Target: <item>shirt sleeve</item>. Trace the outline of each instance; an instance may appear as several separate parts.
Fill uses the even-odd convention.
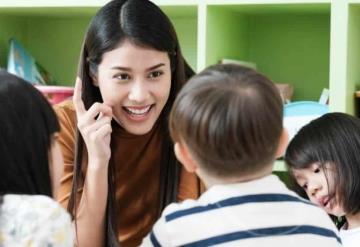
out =
[[[71,221],[70,216],[65,210],[58,205],[58,206],[54,208],[50,215],[48,219],[47,227],[41,227],[46,231],[47,236],[44,242],[46,246],[67,247],[74,246],[74,239],[75,233],[74,235],[75,230]]]
[[[74,246],[74,240],[75,232],[71,222],[70,215],[62,208],[60,204],[49,197],[41,195],[6,195],[2,208],[2,220],[1,231],[0,246],[36,246],[70,247]]]
[[[57,115],[60,125],[60,131],[58,140],[62,152],[64,163],[64,168],[63,175],[61,179],[61,184],[58,195],[57,199],[63,206],[65,208],[67,207],[71,191],[74,172],[75,148],[76,121],[76,114],[71,101],[69,101],[53,107]],[[80,188],[78,193],[82,193],[82,188]]]

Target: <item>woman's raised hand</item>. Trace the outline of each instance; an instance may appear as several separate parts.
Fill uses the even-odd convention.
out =
[[[88,153],[88,166],[95,166],[91,168],[99,168],[105,164],[107,165],[111,155],[110,142],[112,129],[111,125],[112,115],[112,109],[109,105],[102,103],[97,102],[92,105],[88,110],[86,110],[81,96],[82,92],[82,82],[80,78],[76,78],[73,100],[77,118],[77,126],[84,140]]]

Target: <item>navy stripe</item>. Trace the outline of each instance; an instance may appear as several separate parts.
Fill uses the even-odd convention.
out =
[[[221,235],[201,240],[183,245],[187,247],[206,246],[214,245],[232,241],[247,239],[252,238],[267,237],[282,236],[286,236],[298,234],[309,234],[322,236],[331,238],[335,238],[340,244],[341,242],[340,238],[332,231],[328,229],[307,225],[303,225],[301,226],[288,226],[267,228],[253,229],[246,231],[242,231]]]
[[[165,216],[165,220],[168,222],[176,219],[181,217],[193,214],[200,213],[212,210],[230,206],[234,206],[249,203],[277,202],[299,202],[311,205],[315,205],[310,202],[291,195],[283,194],[257,194],[255,195],[249,195],[229,198],[215,203],[209,204],[205,206],[198,206],[182,210],[177,211]]]
[[[160,243],[159,242],[155,236],[153,232],[153,230],[150,234],[150,238],[151,242],[154,247],[161,247]]]

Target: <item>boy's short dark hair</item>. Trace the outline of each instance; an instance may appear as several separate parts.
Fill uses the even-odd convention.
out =
[[[360,212],[360,205],[359,201],[360,195],[360,184],[359,180],[360,170],[360,157],[359,153],[360,147],[360,119],[356,117],[343,113],[328,113],[312,121],[301,129],[294,137],[290,143],[286,151],[285,158],[286,163],[290,170],[290,178],[295,190],[300,194],[304,195],[304,189],[297,184],[292,171],[295,169],[304,169],[310,167],[312,164],[317,163],[326,170],[325,166],[330,164],[334,171],[333,176],[337,199],[347,213],[356,213]]]
[[[275,86],[268,78],[252,69],[232,64],[211,66],[189,80],[177,97],[170,115],[170,133],[174,141],[184,143],[189,149],[196,161],[210,174],[220,177],[230,177],[248,174],[263,168],[274,161],[282,130],[283,112],[283,107],[280,95]]]

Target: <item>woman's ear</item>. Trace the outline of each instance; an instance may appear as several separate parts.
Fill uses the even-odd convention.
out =
[[[194,161],[194,160],[189,151],[186,145],[183,144],[179,142],[176,142],[174,145],[174,149],[175,155],[178,160],[184,167],[188,172],[193,173],[198,169],[197,165]]]
[[[289,143],[289,138],[288,131],[284,128],[283,128],[279,141],[278,147],[276,153],[276,158],[278,158],[282,157],[285,153],[287,147]]]
[[[99,87],[99,85],[98,81],[97,76],[93,76],[93,74],[91,77],[93,85],[97,87]]]

